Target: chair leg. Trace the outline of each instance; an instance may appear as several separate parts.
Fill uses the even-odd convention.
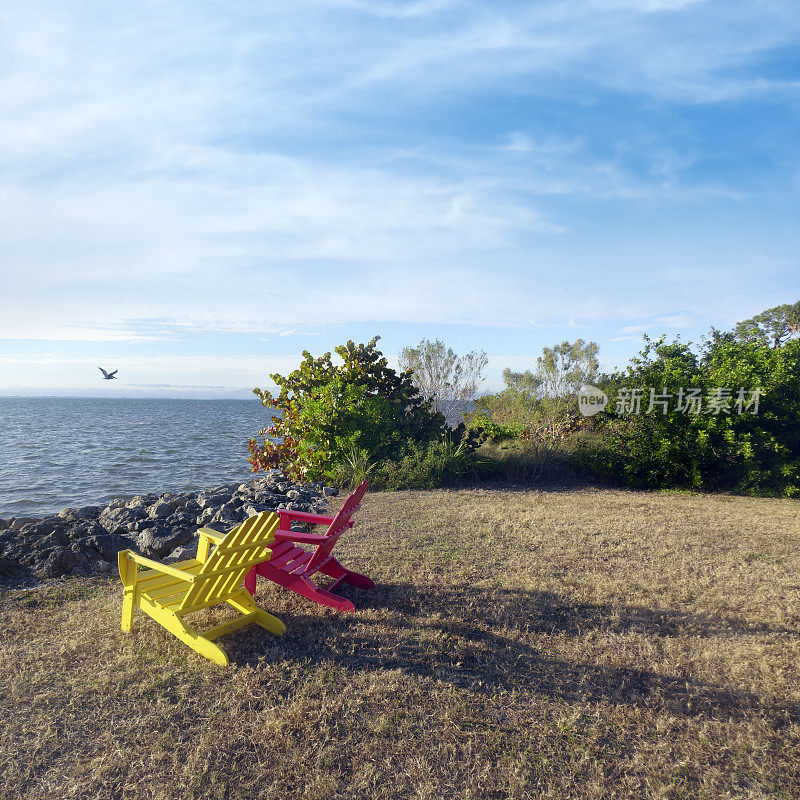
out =
[[[143,605],[142,609],[167,630],[195,651],[220,666],[227,666],[229,662],[226,653],[218,646],[198,633],[186,622],[174,613],[157,607],[147,607]]]
[[[135,595],[136,591],[136,582],[137,568],[135,563],[130,559],[128,550],[124,550],[118,552],[118,564],[119,572],[123,585],[123,604],[121,626],[122,631],[128,632],[132,630]]]
[[[268,564],[261,564],[259,568],[259,574],[298,594],[319,604],[333,608],[340,611],[353,612],[355,608],[352,602],[333,593],[320,588],[308,578],[274,569],[268,569]]]
[[[251,596],[255,596],[257,578],[257,574],[256,567],[253,567],[247,574],[244,580],[244,586],[247,591]]]
[[[259,626],[272,633],[278,635],[283,635],[286,631],[285,625],[281,620],[258,607],[253,601],[251,596],[244,590],[225,601],[234,608],[243,614],[247,614],[254,611],[258,612],[258,616],[254,620]]]
[[[126,632],[131,632],[133,625],[134,601],[134,593],[131,591],[125,591],[123,598],[123,605],[122,612],[121,629]]]
[[[329,561],[321,567],[319,571],[339,581],[348,583],[358,588],[367,589],[371,589],[375,587],[375,583],[369,577],[345,568],[337,559],[331,557]]]
[[[375,587],[375,584],[373,580],[367,576],[347,569],[344,579],[345,582],[362,589],[371,589]]]

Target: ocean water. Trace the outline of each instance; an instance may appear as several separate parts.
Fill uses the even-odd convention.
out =
[[[257,400],[111,399],[80,398],[0,398],[0,517],[48,515],[65,507],[105,503],[116,497],[160,491],[200,489],[252,477],[247,459],[249,439],[268,422],[267,412]]]

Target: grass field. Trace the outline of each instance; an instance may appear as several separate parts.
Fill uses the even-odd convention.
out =
[[[800,794],[800,505],[797,501],[584,489],[569,491],[437,491],[368,494],[354,530],[340,544],[340,559],[377,580],[375,591],[343,590],[359,607],[353,615],[336,614],[262,581],[257,600],[288,625],[282,640],[254,627],[220,638],[234,665],[223,669],[203,660],[138,611],[132,635],[120,632],[121,586],[112,579],[84,579],[0,595],[0,797],[18,800],[57,798],[605,798],[797,798]]]

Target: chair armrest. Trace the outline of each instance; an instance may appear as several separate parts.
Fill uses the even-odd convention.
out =
[[[199,536],[196,557],[198,561],[205,562],[208,556],[210,544],[219,545],[226,534],[220,532],[209,528],[204,527],[198,530]]]
[[[311,524],[330,524],[334,518],[330,516],[321,515],[304,512],[285,509],[277,509],[283,525],[284,517],[291,521],[299,521]]]
[[[194,575],[154,560],[142,556],[130,550],[125,550],[120,552],[120,557],[128,558],[136,563],[190,583],[196,579]]]
[[[286,540],[300,543],[315,544],[319,544],[325,541],[328,537],[324,535],[313,534],[296,531],[284,531],[276,530],[275,535],[276,541]]]
[[[212,540],[215,544],[219,544],[219,543],[227,534],[215,530],[210,528],[203,527],[198,530],[198,534],[205,536]]]

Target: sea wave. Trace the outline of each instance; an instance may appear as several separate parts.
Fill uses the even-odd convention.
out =
[[[118,497],[164,490],[183,491],[200,486],[211,486],[251,477],[247,456],[249,439],[267,424],[266,412],[259,400],[98,399],[94,398],[0,398],[0,424],[4,457],[0,462],[0,516],[36,516],[52,513],[65,507],[86,505]]]

